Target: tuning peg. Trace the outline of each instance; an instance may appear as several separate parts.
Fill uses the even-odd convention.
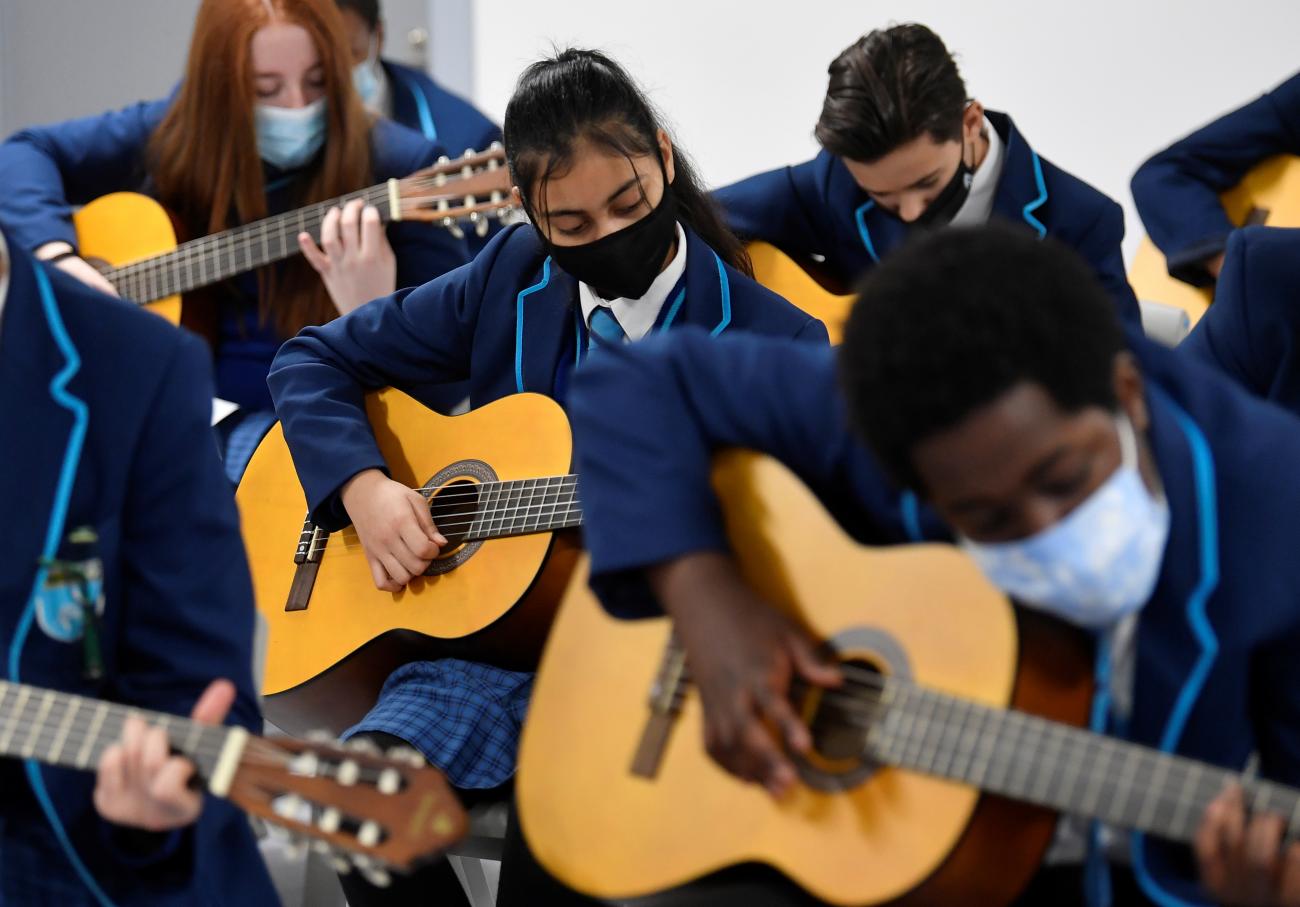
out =
[[[445,164],[450,162],[450,158],[446,155],[442,155],[437,158],[436,164]]]
[[[361,871],[366,880],[376,887],[385,888],[391,884],[392,878],[389,872],[385,869],[381,867],[376,867]]]
[[[318,839],[311,842],[311,848],[313,852],[327,858],[333,849],[328,842]]]
[[[316,776],[319,770],[320,758],[314,751],[302,751],[289,762],[289,771],[296,775],[310,777]]]
[[[350,759],[346,759],[339,764],[337,772],[337,780],[340,785],[347,786],[351,786],[355,784],[358,779],[360,771],[358,763]]]
[[[378,791],[385,795],[390,795],[395,794],[401,789],[402,783],[402,778],[400,773],[396,769],[390,768],[385,768],[381,772],[378,779],[377,786]]]
[[[293,860],[301,859],[305,856],[308,846],[307,841],[300,835],[290,835],[284,850],[285,855],[288,859]]]
[[[276,799],[275,806],[275,811],[283,817],[298,820],[305,814],[309,815],[309,808],[306,800],[295,794],[287,794]]]
[[[328,860],[329,864],[337,874],[342,875],[349,874],[353,868],[353,863],[336,853],[332,853]]]
[[[364,847],[371,848],[378,844],[381,838],[381,829],[379,825],[372,820],[366,820],[360,827],[357,834],[357,839]]]
[[[398,745],[389,749],[386,754],[389,758],[395,761],[404,761],[416,768],[422,768],[426,766],[426,761],[422,754],[413,748],[408,746]]]
[[[341,813],[337,808],[331,807],[327,807],[322,813],[317,823],[318,827],[323,831],[329,834],[333,834],[337,832],[341,824]]]
[[[459,226],[453,218],[447,217],[442,219],[442,226],[446,229],[458,240],[464,238],[464,232]]]
[[[380,748],[371,740],[364,737],[358,737],[352,739],[347,742],[347,748],[355,752],[363,753],[369,755],[379,755],[381,752]]]
[[[308,732],[304,737],[308,742],[320,744],[333,744],[337,742],[337,737],[322,729],[315,729]]]

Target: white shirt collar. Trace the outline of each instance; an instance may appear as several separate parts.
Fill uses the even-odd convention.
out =
[[[591,313],[599,306],[607,306],[626,335],[628,341],[636,341],[645,337],[654,326],[668,296],[684,272],[686,267],[687,247],[686,236],[679,222],[676,226],[677,240],[676,253],[665,269],[657,276],[643,296],[638,299],[619,298],[612,300],[603,300],[585,283],[579,282],[578,286],[580,303],[584,320],[589,326]]]
[[[992,214],[994,201],[1002,170],[1004,157],[1004,146],[999,134],[986,116],[984,120],[984,128],[989,144],[987,153],[974,174],[968,197],[951,221],[952,225],[981,225],[986,223]]]
[[[375,66],[377,81],[377,88],[375,96],[368,108],[377,114],[389,119],[393,119],[393,87],[387,71],[380,59],[376,59]]]

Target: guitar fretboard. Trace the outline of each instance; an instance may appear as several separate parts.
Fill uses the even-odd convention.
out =
[[[1288,840],[1300,837],[1300,791],[1233,773],[1223,769],[1015,711],[992,708],[892,679],[886,683],[883,697],[874,700],[880,710],[866,741],[871,756],[879,761],[962,782],[993,793],[1182,842],[1191,842],[1207,805],[1231,782],[1241,783],[1248,811],[1276,813],[1286,819]]]
[[[298,254],[297,236],[305,231],[319,242],[321,224],[328,210],[360,197],[378,210],[382,222],[388,222],[391,218],[389,186],[381,183],[364,190],[277,215],[181,244],[170,252],[108,270],[105,275],[123,297],[140,304],[192,291]]]
[[[84,770],[93,770],[106,747],[120,740],[125,719],[133,715],[166,730],[171,745],[193,760],[204,777],[210,776],[226,742],[229,728],[203,725],[178,716],[143,710],[32,686],[0,681],[0,756],[27,759]]]
[[[577,487],[577,475],[569,475],[484,483],[478,487],[478,509],[466,537],[467,542],[569,528],[581,525],[582,517]]]

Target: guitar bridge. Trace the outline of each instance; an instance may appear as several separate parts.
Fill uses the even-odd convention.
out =
[[[686,675],[685,652],[674,637],[670,636],[649,700],[650,714],[633,759],[631,770],[634,775],[650,779],[657,775],[670,736],[690,682]]]
[[[295,551],[294,562],[297,566],[285,606],[285,612],[305,610],[307,609],[323,553],[330,534],[312,522],[309,513],[304,520],[303,527]]]

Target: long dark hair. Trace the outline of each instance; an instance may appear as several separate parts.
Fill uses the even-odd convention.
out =
[[[530,212],[536,208],[532,199],[543,196],[547,180],[570,165],[575,144],[582,138],[626,156],[660,155],[657,136],[662,121],[642,91],[622,67],[600,51],[571,48],[526,67],[505,112],[503,132],[508,165],[515,184],[524,193]],[[674,143],[675,176],[672,185],[679,220],[698,235],[729,265],[752,277],[752,267],[742,244],[726,225],[718,207],[704,189],[687,155]]]

